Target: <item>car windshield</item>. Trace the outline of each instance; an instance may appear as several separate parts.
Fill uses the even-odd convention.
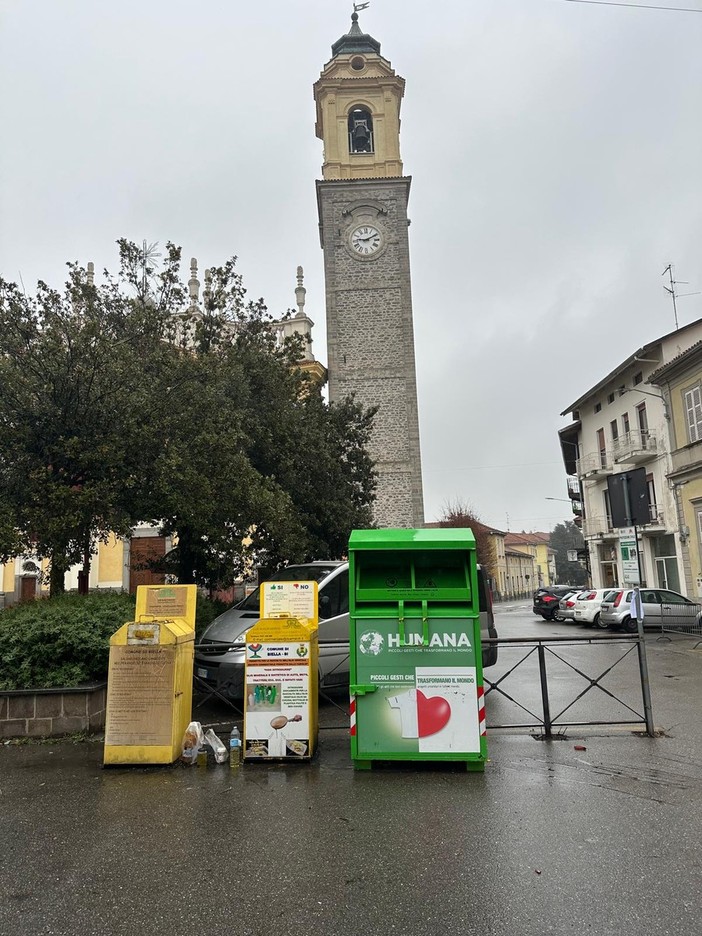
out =
[[[319,582],[337,568],[337,564],[320,564],[318,565],[303,565],[286,567],[267,577],[265,581],[314,581]],[[258,586],[243,602],[234,606],[241,610],[258,612],[260,608],[260,590]]]

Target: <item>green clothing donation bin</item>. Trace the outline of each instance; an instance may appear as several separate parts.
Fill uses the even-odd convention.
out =
[[[369,769],[374,761],[402,760],[463,761],[469,771],[482,771],[487,757],[475,538],[468,529],[385,529],[352,531],[349,543],[350,587],[351,748],[354,768]]]

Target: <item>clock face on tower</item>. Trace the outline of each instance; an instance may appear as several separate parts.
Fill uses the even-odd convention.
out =
[[[367,223],[356,226],[352,229],[349,236],[349,242],[352,254],[359,258],[371,258],[378,254],[381,249],[384,245],[384,240],[383,236],[376,226]]]

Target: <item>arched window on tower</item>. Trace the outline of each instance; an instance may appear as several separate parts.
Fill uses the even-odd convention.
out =
[[[372,153],[374,150],[373,137],[373,123],[371,114],[366,108],[360,107],[356,107],[350,111],[348,120],[349,148],[351,153]]]

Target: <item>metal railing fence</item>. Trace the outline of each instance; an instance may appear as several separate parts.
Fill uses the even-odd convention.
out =
[[[694,649],[702,643],[702,604],[671,604],[660,605],[660,625],[661,635],[658,639],[666,639],[668,634],[675,634],[698,639]]]
[[[643,727],[648,736],[654,736],[645,655],[645,641],[636,634],[595,634],[583,636],[495,638],[481,641],[483,645],[496,644],[499,648],[498,663],[483,672],[488,730],[530,729],[539,731],[543,739],[555,738],[569,728],[616,726]],[[196,708],[214,697],[241,715],[241,708],[231,696],[226,678],[219,680],[216,686],[200,678],[196,670],[194,677],[195,688],[202,697],[196,704]],[[348,728],[348,710],[324,693],[320,693],[342,716],[340,723],[325,724],[325,728]],[[622,675],[618,682],[605,683],[617,666]],[[582,700],[586,700],[585,713],[578,720],[574,717]],[[515,706],[523,719],[516,722],[512,716]],[[510,651],[517,651],[518,659],[508,660]],[[625,660],[630,662],[629,672],[624,674]],[[615,706],[623,717],[614,717]],[[688,627],[700,627],[698,622]]]
[[[496,678],[492,667],[484,673],[488,729],[541,729],[543,739],[548,739],[568,728],[591,726],[643,726],[647,734],[654,735],[645,657],[645,643],[637,634],[625,635],[603,634],[583,637],[513,638],[498,638],[488,641],[499,645],[498,664],[505,665],[505,651],[511,648],[521,652],[518,659]],[[632,654],[638,665],[634,675],[622,680],[621,685],[604,686],[603,681]],[[601,693],[606,703],[590,705],[586,719],[574,720],[568,715],[588,693]],[[512,721],[504,704],[505,700],[529,717],[530,721]],[[614,702],[627,718],[609,717]],[[594,648],[608,648],[602,660],[597,660]],[[570,659],[564,655],[565,648],[576,648]],[[581,679],[563,678],[563,669]],[[561,673],[553,673],[553,663],[560,663]],[[504,686],[518,670],[520,675],[508,686]],[[586,672],[593,664],[598,667],[595,675]],[[538,682],[534,677],[533,665],[537,667]],[[582,652],[585,648],[589,651],[584,661]],[[525,672],[530,665],[532,669],[531,677]]]

